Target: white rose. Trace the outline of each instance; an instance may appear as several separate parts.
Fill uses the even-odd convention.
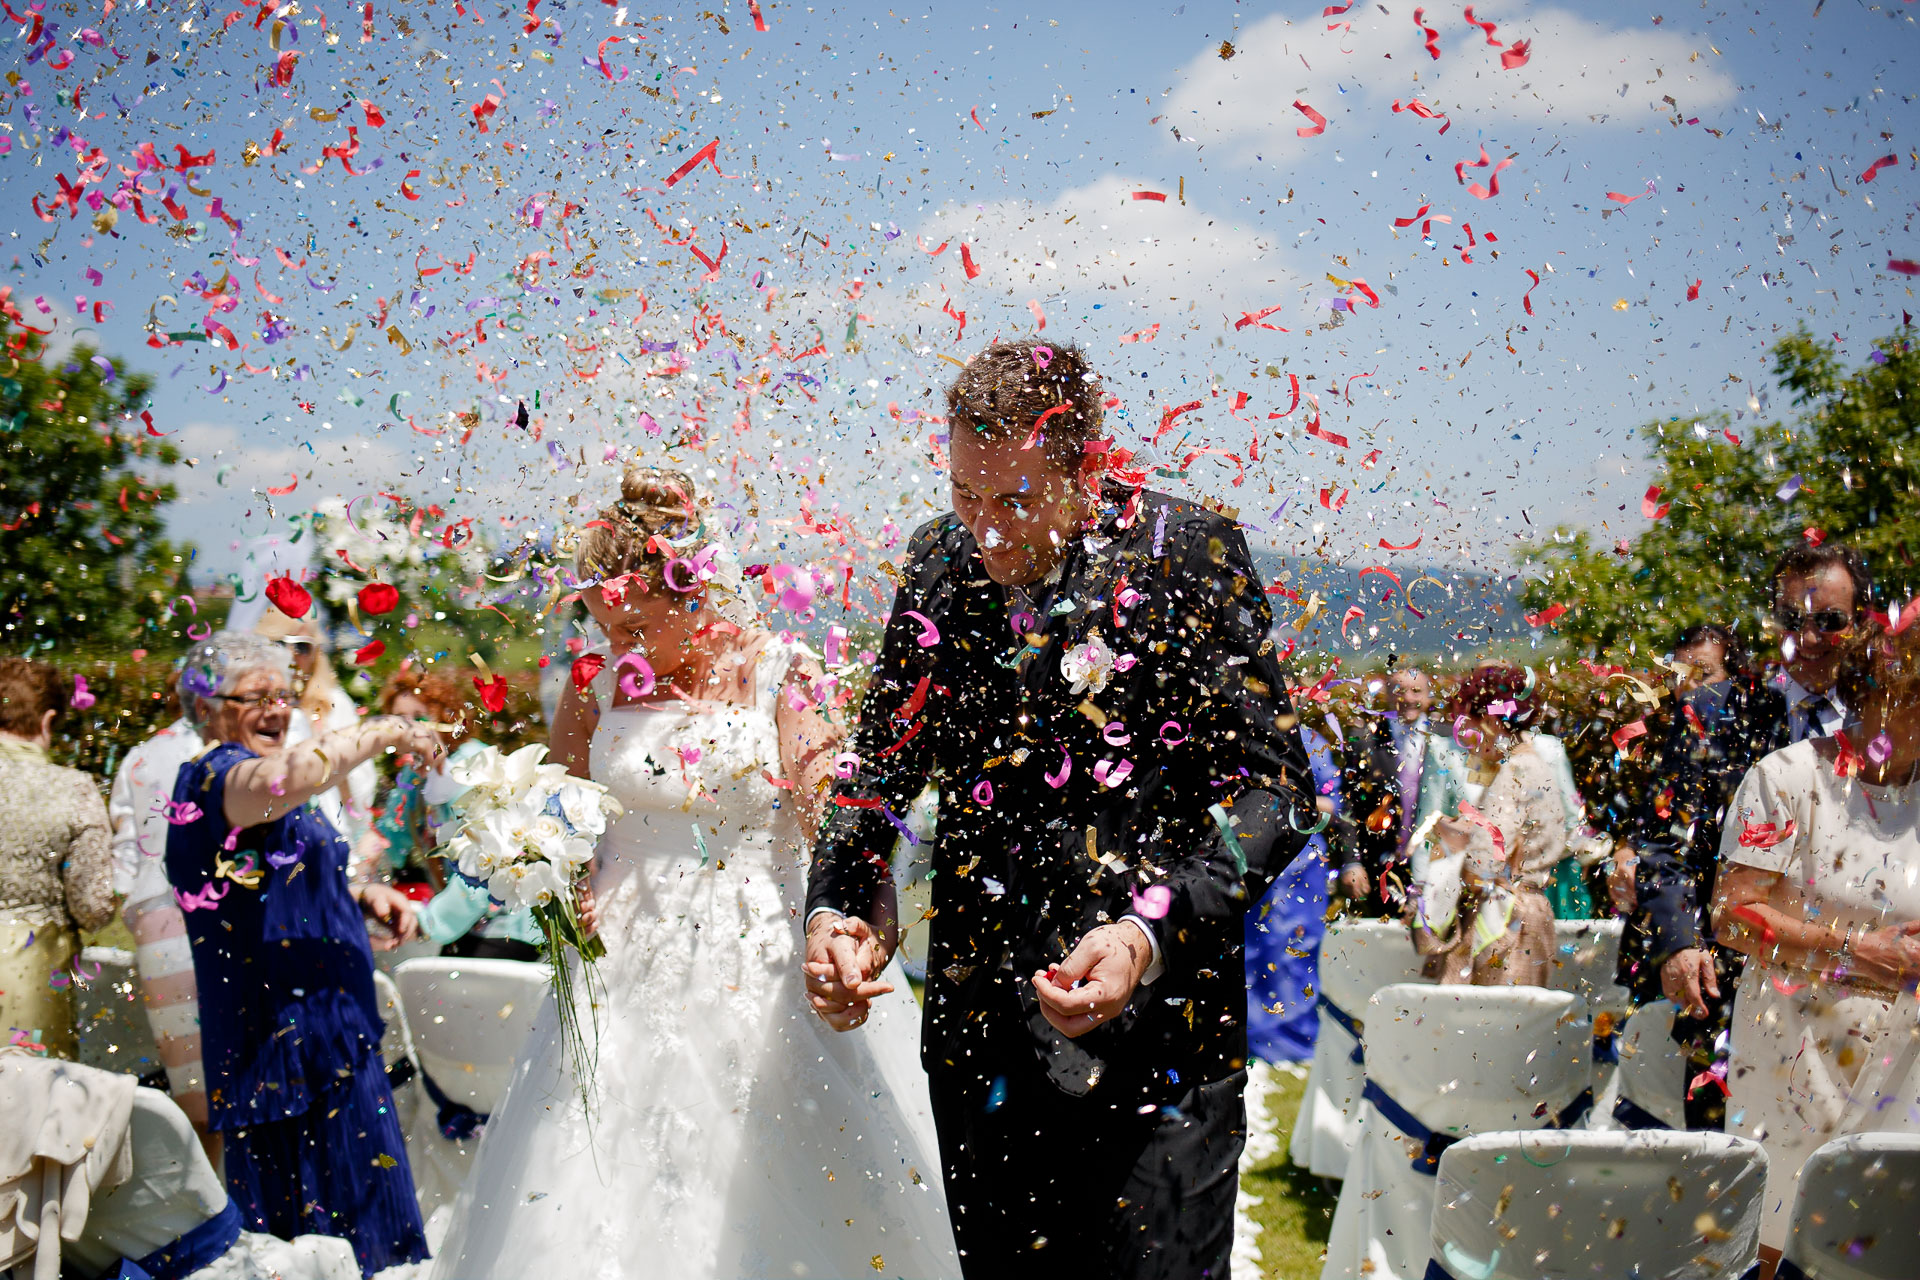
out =
[[[1090,689],[1096,693],[1104,690],[1112,678],[1116,655],[1095,632],[1082,644],[1069,649],[1062,655],[1062,676],[1070,682],[1070,692],[1077,693]]]

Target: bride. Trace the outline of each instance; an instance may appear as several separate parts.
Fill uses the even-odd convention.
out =
[[[586,601],[611,650],[579,660],[552,729],[553,758],[609,787],[626,808],[599,845],[592,891],[606,948],[591,1111],[563,1055],[551,995],[521,1053],[507,1095],[493,1114],[431,1274],[438,1280],[529,1277],[816,1277],[957,1275],[911,1002],[900,1013],[876,1004],[866,1036],[837,1036],[809,1012],[801,987],[805,858],[841,733],[813,694],[821,672],[803,647],[761,631],[739,595],[739,568],[703,518],[690,478],[673,470],[629,469],[620,501],[589,522],[576,556]]]

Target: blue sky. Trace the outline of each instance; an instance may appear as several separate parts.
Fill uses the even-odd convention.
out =
[[[15,211],[6,281],[29,320],[157,374],[153,416],[192,455],[173,531],[200,544],[203,578],[233,570],[240,545],[322,499],[403,488],[511,537],[607,498],[631,449],[705,472],[767,554],[827,567],[851,550],[864,561],[946,502],[923,422],[954,367],[988,337],[1032,330],[1082,343],[1108,376],[1120,444],[1140,449],[1169,408],[1200,400],[1161,441],[1165,468],[1201,447],[1239,454],[1247,469],[1206,453],[1166,486],[1226,499],[1269,547],[1354,564],[1429,560],[1511,574],[1517,547],[1561,522],[1630,534],[1648,478],[1636,426],[1693,411],[1767,412],[1766,348],[1801,322],[1859,362],[1915,301],[1888,258],[1916,258],[1912,3],[1626,9],[1616,5],[1482,5],[1472,26],[1458,7],[1359,3],[1331,18],[1317,5],[761,6],[766,32],[740,2],[653,18],[634,6],[542,3],[374,7],[369,44],[356,6],[204,7],[117,4],[111,15],[62,15],[53,51],[10,26],[0,195]],[[143,143],[215,158],[189,173],[146,171],[142,221],[36,216],[99,147],[109,196]],[[205,331],[207,288],[228,280],[213,316],[240,341],[146,347],[147,328]],[[712,140],[716,159],[669,188],[667,176]],[[509,422],[515,401],[536,399],[539,440]],[[1339,447],[1303,433],[1314,398]],[[1467,191],[1510,155],[1490,199]],[[1503,69],[1502,50],[1525,40],[1525,65]],[[1280,420],[1294,376],[1309,399]],[[170,228],[163,186],[189,218]]]

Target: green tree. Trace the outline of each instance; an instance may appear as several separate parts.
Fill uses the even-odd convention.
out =
[[[1521,597],[1532,614],[1566,606],[1552,626],[1576,651],[1621,660],[1664,651],[1677,630],[1708,621],[1736,626],[1751,642],[1765,610],[1770,566],[1791,543],[1809,538],[1844,541],[1862,552],[1875,579],[1876,609],[1914,597],[1920,578],[1920,355],[1910,326],[1879,342],[1867,363],[1848,373],[1832,347],[1802,330],[1773,347],[1774,376],[1795,409],[1794,419],[1737,428],[1726,413],[1650,422],[1641,429],[1651,447],[1652,477],[1667,511],[1642,534],[1607,547],[1596,543],[1590,531],[1562,528],[1523,555],[1535,569]]]
[[[135,647],[173,648],[175,632],[152,620],[164,612],[167,597],[186,591],[183,560],[163,536],[162,508],[176,497],[175,487],[140,473],[168,468],[179,458],[174,445],[146,435],[139,417],[152,379],[127,373],[86,346],[52,357],[37,334],[0,328],[0,517],[0,650],[100,653]]]

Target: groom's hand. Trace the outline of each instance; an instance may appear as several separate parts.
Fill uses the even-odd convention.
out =
[[[872,925],[863,918],[819,915],[809,924],[804,969],[809,1004],[835,1030],[845,1031],[861,1025],[869,1015],[871,998],[894,991],[890,984],[871,979],[884,965],[879,938]]]
[[[1121,1013],[1152,962],[1151,948],[1140,929],[1125,921],[1098,927],[1085,935],[1066,961],[1050,970],[1035,972],[1032,980],[1044,1015],[1054,1028],[1069,1038],[1077,1038]]]

